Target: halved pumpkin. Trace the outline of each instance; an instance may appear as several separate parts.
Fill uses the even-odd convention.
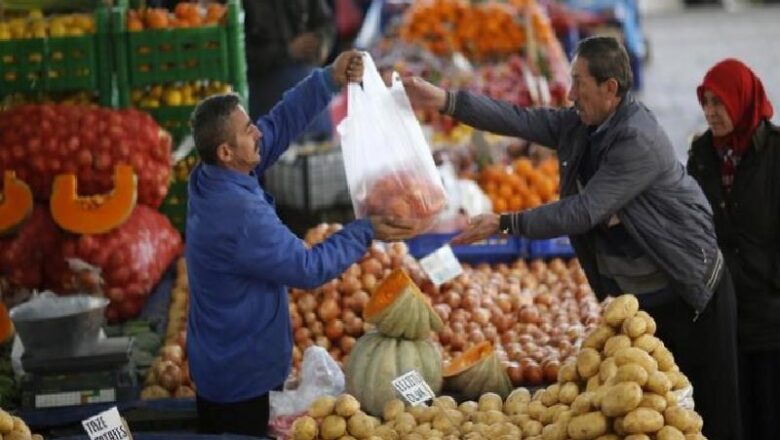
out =
[[[485,341],[470,348],[454,359],[445,368],[443,372],[445,383],[445,388],[458,392],[465,399],[469,400],[476,399],[483,394],[493,392],[505,399],[512,390],[512,385],[505,368],[502,364],[489,341]]]
[[[54,180],[50,203],[51,214],[57,224],[65,230],[79,234],[96,234],[107,233],[121,225],[129,218],[136,204],[137,196],[137,178],[130,165],[118,165],[115,169],[114,179],[115,183],[114,191],[106,195],[78,196],[77,187],[77,177],[73,174],[59,174]]]
[[[429,337],[431,331],[440,331],[443,327],[443,321],[432,308],[426,298],[415,283],[403,269],[396,269],[381,282],[375,289],[363,313],[364,318],[367,322],[375,324],[379,332],[387,336],[415,340]]]
[[[2,193],[0,193],[0,236],[8,235],[16,231],[32,213],[33,209],[33,196],[30,187],[23,181],[16,178],[14,171],[6,170],[4,173],[4,188]]]

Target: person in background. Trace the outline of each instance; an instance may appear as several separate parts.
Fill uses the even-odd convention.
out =
[[[335,36],[335,25],[331,10],[325,0],[244,0],[243,5],[245,12],[245,47],[247,66],[247,77],[249,88],[249,114],[253,121],[269,111],[281,97],[283,93],[325,62],[334,44]],[[328,136],[332,130],[330,119],[326,111],[315,118],[306,131],[308,135],[315,138]]]
[[[773,108],[766,95],[760,79],[743,63],[735,59],[727,59],[718,63],[707,72],[697,92],[709,129],[692,142],[688,164],[689,173],[699,182],[713,209],[717,237],[728,267],[733,276],[736,293],[738,316],[738,345],[741,356],[741,377],[742,413],[744,417],[745,438],[756,440],[780,439],[780,316],[780,129],[769,121],[773,114]]]
[[[287,148],[289,144],[329,102],[332,95],[350,81],[361,81],[363,72],[362,56],[356,50],[341,54],[329,68],[315,70],[294,88],[288,91],[270,113],[253,123],[235,94],[215,95],[200,102],[193,113],[191,123],[194,142],[202,162],[193,169],[189,179],[185,253],[190,290],[190,303],[186,348],[192,378],[196,386],[199,430],[207,434],[229,433],[265,437],[269,416],[269,391],[280,388],[291,369],[293,341],[288,304],[288,286],[304,289],[315,288],[338,276],[365,255],[374,238],[385,241],[405,239],[413,235],[412,225],[399,220],[375,217],[354,221],[318,245],[309,248],[282,223],[275,212],[274,202],[257,181]]]
[[[717,242],[710,205],[699,187],[676,157],[671,142],[650,111],[630,95],[632,75],[626,50],[612,37],[592,37],[579,42],[572,65],[571,108],[524,108],[463,91],[447,91],[417,78],[405,78],[404,84],[413,106],[441,111],[473,127],[503,135],[516,136],[557,150],[560,166],[561,200],[522,212],[502,215],[486,214],[472,218],[469,226],[452,242],[469,243],[503,232],[540,240],[568,234],[593,291],[601,299],[627,292],[636,294],[641,307],[657,320],[657,335],[673,353],[680,369],[692,381],[696,406],[704,421],[704,434],[711,440],[741,439],[737,378],[735,297],[732,283]]]

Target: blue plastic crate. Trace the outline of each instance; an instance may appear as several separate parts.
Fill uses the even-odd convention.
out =
[[[452,246],[453,252],[459,261],[472,264],[485,263],[510,262],[527,256],[525,242],[522,238],[510,236],[495,236],[483,241],[468,245],[460,245]],[[456,234],[451,233],[447,234],[427,234],[421,235],[407,241],[410,253],[416,258],[422,258],[433,252],[451,240]]]
[[[565,236],[546,240],[532,240],[528,241],[528,256],[531,258],[552,258],[556,257],[565,258],[571,258],[575,256],[575,254],[568,237]]]

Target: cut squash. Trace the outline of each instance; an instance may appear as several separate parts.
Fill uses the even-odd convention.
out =
[[[505,368],[495,352],[491,343],[486,341],[472,347],[456,358],[444,369],[445,388],[458,392],[465,399],[469,400],[476,399],[485,393],[492,392],[506,398],[512,390],[512,385]]]
[[[363,315],[366,321],[375,325],[378,331],[386,336],[395,337],[401,337],[413,340],[426,338],[430,336],[431,331],[437,332],[443,328],[443,322],[430,305],[423,293],[403,269],[396,269],[377,286],[364,310]]]
[[[57,224],[67,231],[79,234],[100,234],[109,232],[121,225],[130,217],[136,204],[137,196],[137,178],[131,166],[125,165],[118,165],[115,169],[114,181],[115,185],[114,190],[107,195],[78,196],[77,187],[77,177],[73,174],[60,174],[55,178],[50,201],[51,214]]]
[[[16,178],[14,171],[6,170],[4,173],[4,188],[2,193],[0,193],[0,236],[9,235],[17,230],[32,213],[33,209],[33,197],[30,187],[24,182]]]
[[[359,338],[352,350],[348,359],[345,371],[346,383],[346,391],[357,398],[363,410],[372,415],[381,416],[385,405],[389,401],[397,398],[397,392],[392,385],[393,380],[413,369],[419,372],[436,395],[441,391],[442,375],[441,354],[433,342],[429,340],[408,340],[387,337],[373,330]]]

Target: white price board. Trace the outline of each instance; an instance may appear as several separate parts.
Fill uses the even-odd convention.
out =
[[[412,370],[392,380],[392,385],[400,394],[404,400],[413,406],[421,405],[428,401],[433,399],[435,395],[430,387],[417,370]]]
[[[91,440],[119,440],[132,439],[130,432],[120,415],[116,406],[110,409],[88,419],[82,421],[83,426]]]
[[[455,278],[463,273],[463,269],[460,263],[455,256],[451,247],[447,244],[420,260],[420,263],[424,271],[435,285],[438,286]]]

